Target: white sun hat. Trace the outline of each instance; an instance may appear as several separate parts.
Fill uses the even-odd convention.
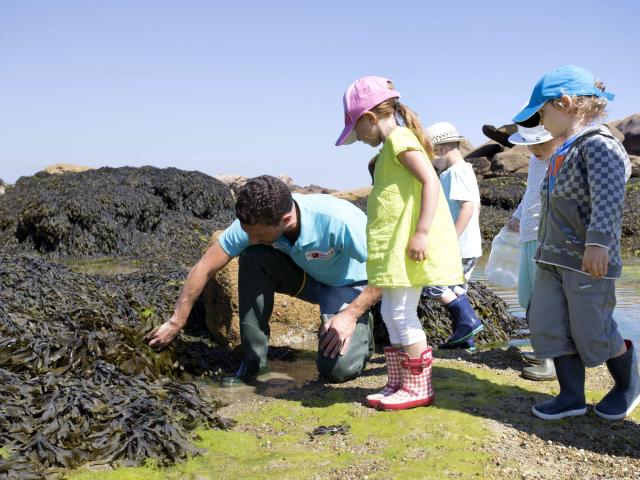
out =
[[[460,136],[457,129],[450,123],[446,122],[439,122],[430,126],[425,130],[434,145],[436,145],[453,142],[458,142],[464,140],[464,137]]]
[[[518,129],[516,133],[512,134],[507,140],[513,144],[520,145],[531,145],[544,143],[552,139],[554,137],[541,125],[530,128],[528,128],[518,125]]]

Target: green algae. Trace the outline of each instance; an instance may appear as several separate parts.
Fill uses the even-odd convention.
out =
[[[171,478],[305,478],[336,472],[343,468],[376,464],[380,466],[368,474],[368,478],[415,478],[429,473],[429,478],[446,478],[452,472],[463,478],[483,474],[489,466],[489,455],[479,448],[491,434],[483,419],[454,409],[449,401],[426,408],[420,408],[399,412],[377,412],[353,402],[349,394],[340,390],[331,390],[324,397],[307,400],[288,400],[280,399],[267,403],[255,411],[238,416],[239,428],[234,431],[199,430],[197,446],[207,450],[204,455],[192,458],[184,463],[161,470],[146,467],[134,468],[123,468],[110,472],[76,472],[68,478],[81,480],[98,479],[109,480]],[[339,443],[334,438],[320,437],[310,438],[308,434],[317,426],[346,422],[351,427],[349,435],[337,435]],[[437,384],[438,389],[447,388]]]

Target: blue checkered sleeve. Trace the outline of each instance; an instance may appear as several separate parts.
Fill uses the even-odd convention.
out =
[[[629,162],[628,155],[616,140],[600,135],[594,135],[585,141],[581,148],[581,152],[586,164],[591,210],[591,215],[587,230],[586,244],[597,244],[613,249],[621,227],[623,206],[624,202],[627,166]]]

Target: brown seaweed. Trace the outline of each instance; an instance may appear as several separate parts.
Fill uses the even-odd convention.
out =
[[[87,463],[110,463],[139,464],[149,457],[161,465],[167,465],[199,452],[191,443],[193,430],[199,426],[227,428],[234,422],[219,417],[216,412],[217,403],[201,394],[195,385],[175,382],[176,372],[183,369],[172,347],[159,354],[148,348],[142,340],[144,334],[163,314],[148,314],[154,307],[163,308],[164,299],[145,294],[145,287],[136,292],[129,289],[126,281],[114,282],[103,278],[73,273],[66,268],[37,257],[0,255],[0,444],[6,453],[0,460],[0,478],[44,478],[56,469],[72,468]],[[166,286],[167,298],[173,295],[171,279],[185,272],[166,270],[148,278]],[[139,302],[151,302],[150,310],[142,311]],[[153,282],[148,282],[148,290],[154,290]],[[131,282],[141,285],[139,276]]]

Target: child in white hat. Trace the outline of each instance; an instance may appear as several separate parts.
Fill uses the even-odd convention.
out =
[[[482,254],[481,237],[479,224],[480,196],[476,178],[471,164],[465,161],[459,149],[460,144],[464,139],[453,125],[447,122],[438,122],[427,128],[427,133],[433,144],[437,157],[433,162],[443,171],[439,176],[457,234],[465,280],[468,281],[474,268]],[[466,281],[464,284],[435,286],[426,287],[423,291],[423,295],[434,298],[448,310],[453,319],[453,333],[439,348],[464,348],[475,349],[474,336],[482,330],[483,326],[470,304],[466,294]]]
[[[543,126],[539,125],[531,128],[518,126],[517,132],[508,137],[509,142],[515,145],[525,145],[531,153],[528,167],[527,182],[527,188],[511,219],[507,222],[506,227],[511,230],[519,233],[521,252],[519,264],[518,293],[519,304],[526,310],[528,309],[537,267],[533,259],[537,250],[538,228],[541,202],[540,193],[542,183],[549,166],[549,160],[556,148],[562,143],[562,139],[555,139]],[[534,365],[523,368],[522,376],[531,380],[552,380],[556,378],[554,364],[552,359],[536,359],[534,354],[526,353],[522,355],[525,360]]]

